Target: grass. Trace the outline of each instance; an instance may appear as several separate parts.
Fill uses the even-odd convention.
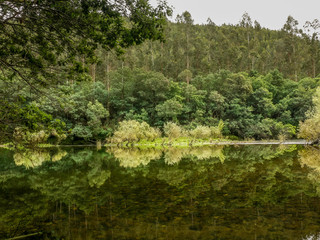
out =
[[[232,145],[253,144],[285,144],[286,141],[276,140],[263,140],[257,141],[253,139],[238,140],[222,139],[196,139],[187,137],[183,137],[174,139],[170,139],[165,137],[166,138],[158,138],[153,141],[143,140],[138,141],[140,142],[136,142],[130,143],[131,142],[115,143],[105,144],[106,147],[138,147],[142,149],[152,148],[159,149],[167,148],[171,147],[180,148],[184,148],[200,146],[211,145],[215,145],[228,144]],[[286,140],[289,141],[291,140]]]
[[[107,147],[117,146],[128,147],[135,146],[141,148],[151,148],[149,147],[156,148],[177,147],[181,147],[183,148],[191,146],[196,146],[211,145],[216,144],[222,142],[230,142],[230,140],[226,139],[197,139],[185,137],[176,138],[174,139],[170,139],[166,137],[167,138],[158,138],[153,141],[146,140],[144,139],[137,142],[130,143],[126,141],[126,142],[121,143],[117,144],[115,143],[111,143],[104,145]]]

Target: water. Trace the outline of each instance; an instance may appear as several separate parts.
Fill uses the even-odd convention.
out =
[[[129,149],[66,148],[19,152],[0,150],[0,239],[23,237],[18,239],[291,239],[320,239],[320,150],[311,147],[274,145],[258,146],[230,146],[202,147],[186,149],[149,150]]]

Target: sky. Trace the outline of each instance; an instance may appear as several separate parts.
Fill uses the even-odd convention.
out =
[[[299,27],[302,27],[306,21],[312,21],[315,19],[320,19],[320,0],[218,0],[167,0],[168,5],[174,7],[173,18],[169,19],[174,21],[177,14],[180,14],[185,11],[189,11],[191,14],[195,24],[199,24],[206,23],[207,19],[210,17],[215,24],[220,25],[224,23],[229,24],[238,24],[244,13],[247,12],[253,21],[257,20],[262,27],[277,30],[282,28],[286,21],[288,16],[290,15],[299,22]],[[156,5],[157,0],[148,0],[152,5]]]

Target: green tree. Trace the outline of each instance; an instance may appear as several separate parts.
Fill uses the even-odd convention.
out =
[[[169,120],[176,122],[178,121],[177,116],[181,114],[183,110],[183,106],[180,102],[175,99],[171,99],[167,100],[163,103],[156,106],[156,110],[159,116],[159,117],[163,117],[164,119]]]
[[[83,82],[74,84],[72,86],[68,85],[63,85],[54,90],[51,91],[50,98],[43,96],[39,99],[35,103],[41,110],[65,122],[71,136],[77,138],[91,140],[105,139],[109,133],[109,131],[106,124],[110,114],[106,108],[107,102],[107,92],[104,86],[101,82]]]
[[[14,75],[30,85],[37,83],[41,85],[46,84],[52,79],[52,72],[62,72],[64,65],[70,74],[83,71],[83,59],[89,63],[95,61],[95,52],[99,45],[106,49],[114,49],[119,52],[131,45],[140,44],[147,39],[156,40],[163,40],[163,26],[166,21],[166,17],[171,11],[164,2],[155,8],[151,7],[147,0],[121,1],[117,0],[112,2],[106,1],[59,1],[46,0],[42,1],[1,1],[0,6],[0,40],[0,65],[3,74],[10,76]],[[59,65],[58,71],[53,70]]]
[[[288,16],[287,20],[282,29],[285,33],[286,33],[284,37],[285,51],[286,60],[290,63],[287,67],[287,69],[286,69],[290,75],[295,77],[296,81],[298,77],[297,66],[297,57],[298,59],[297,51],[298,51],[297,47],[297,43],[295,39],[296,35],[299,33],[298,26],[299,22],[292,17],[293,16]]]
[[[271,93],[265,88],[260,88],[253,92],[253,93],[250,97],[249,101],[248,99],[250,105],[254,108],[254,113],[256,114],[260,114],[264,117],[271,117],[275,110],[275,107],[272,101],[272,93]]]
[[[306,37],[309,47],[309,53],[311,57],[312,74],[313,78],[315,78],[317,74],[317,64],[319,61],[319,43],[318,39],[320,32],[319,33],[320,27],[320,23],[318,19],[314,19],[312,22],[308,21],[305,23],[304,28],[306,29],[307,33],[305,37]]]
[[[181,14],[183,15],[178,15],[176,21],[177,19],[178,24],[180,24],[183,26],[184,32],[184,36],[183,40],[185,40],[185,43],[182,43],[186,46],[183,46],[185,54],[186,60],[186,70],[189,70],[189,72],[186,72],[186,74],[184,74],[187,84],[189,84],[192,76],[192,73],[190,74],[190,32],[193,25],[194,20],[192,18],[191,14],[187,11],[186,11]]]
[[[299,137],[306,139],[310,141],[316,142],[318,143],[320,139],[320,92],[320,88],[318,87],[314,96],[313,97],[313,110],[308,113],[307,118],[304,122],[300,122],[299,127]]]
[[[246,55],[248,56],[248,61],[250,58],[250,42],[252,33],[251,33],[253,28],[252,23],[252,22],[251,18],[247,12],[245,12],[242,16],[242,18],[239,24],[240,26],[241,27],[245,29],[247,42],[247,51]],[[248,69],[250,69],[250,67],[252,66],[248,65]]]

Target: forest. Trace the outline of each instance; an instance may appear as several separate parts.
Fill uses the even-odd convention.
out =
[[[320,235],[320,166],[319,157],[320,135],[320,22],[316,18],[300,24],[293,16],[288,16],[281,29],[274,30],[263,27],[245,12],[236,24],[215,25],[214,16],[205,23],[196,25],[191,12],[185,11],[173,17],[173,9],[165,0],[161,0],[154,6],[147,0],[2,0],[0,4],[0,239],[236,239],[318,239]]]
[[[305,23],[303,29],[299,29],[299,23],[292,16],[288,17],[281,30],[272,30],[265,28],[245,13],[236,25],[217,25],[209,18],[206,24],[199,25],[193,23],[192,15],[186,10],[173,21],[168,21],[171,10],[164,2],[154,9],[147,1],[133,1],[121,12],[116,4],[111,7],[103,1],[99,3],[76,1],[72,3],[57,1],[57,5],[49,1],[30,3],[6,1],[1,3],[0,34],[0,143],[14,142],[24,145],[33,145],[41,143],[68,144],[103,142],[133,142],[145,139],[152,141],[163,136],[170,138],[187,137],[197,139],[285,139],[302,138],[316,142],[320,137],[318,127],[320,123],[320,73],[319,36],[320,24],[317,19]],[[33,19],[34,11],[39,14]],[[126,9],[130,16],[124,14]]]

